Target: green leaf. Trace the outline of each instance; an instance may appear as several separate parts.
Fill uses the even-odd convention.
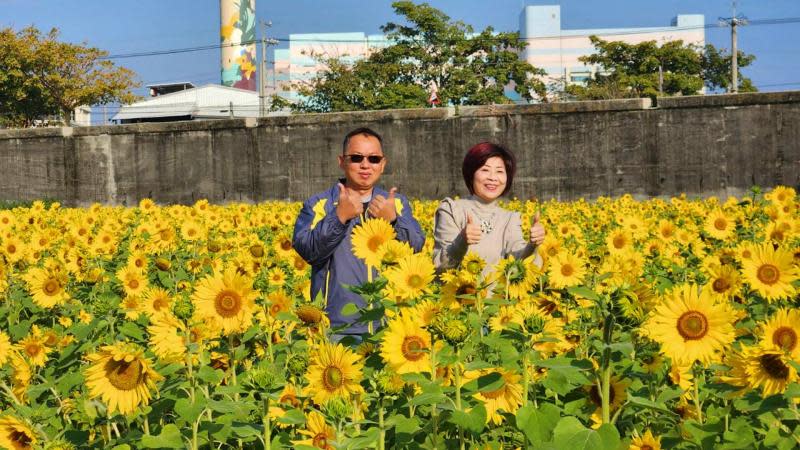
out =
[[[631,404],[651,409],[668,414],[677,416],[677,413],[666,407],[665,403],[658,402],[654,402],[648,399],[640,397],[633,396],[629,396],[628,400]]]
[[[397,446],[401,446],[413,440],[416,433],[420,431],[421,428],[419,419],[416,417],[409,418],[402,415],[393,415],[386,422],[386,426],[389,427],[394,426],[395,432],[395,443]]]
[[[359,310],[359,308],[355,304],[351,302],[344,305],[341,309],[340,314],[343,316],[350,316],[358,314]]]
[[[261,426],[256,426],[253,424],[242,422],[233,422],[230,426],[232,433],[236,436],[243,438],[256,437],[261,436],[263,431]]]
[[[157,436],[144,435],[139,443],[142,448],[170,448],[181,449],[185,448],[182,436],[177,426],[173,424],[167,424],[162,428],[161,433]]]
[[[306,423],[306,418],[304,414],[301,410],[297,409],[292,409],[285,412],[283,416],[277,419],[278,422],[289,425],[302,425]]]
[[[144,341],[145,337],[144,333],[135,323],[131,322],[125,322],[120,326],[116,329],[123,335],[132,338],[138,341]]]
[[[224,377],[224,373],[219,369],[215,369],[209,366],[203,366],[198,370],[197,375],[198,379],[208,384],[215,385],[219,383]]]
[[[423,393],[418,395],[411,399],[410,404],[414,406],[434,405],[439,404],[445,402],[448,398],[447,396],[441,393]]]
[[[194,423],[202,413],[205,408],[205,398],[199,396],[193,404],[188,398],[180,398],[175,404],[174,410],[180,417],[188,423]]]
[[[496,391],[500,389],[505,385],[505,381],[502,376],[499,372],[492,372],[478,378],[477,382],[478,392],[491,392]]]
[[[363,432],[358,436],[353,438],[347,442],[347,448],[361,449],[374,447],[378,440],[380,435],[380,431],[377,427],[373,427]]]
[[[620,440],[619,435],[615,427],[610,424],[605,424],[597,430],[593,430],[585,427],[577,418],[570,416],[561,419],[556,426],[553,433],[554,437],[553,442],[556,448],[574,450],[617,450],[620,446]]]
[[[574,286],[566,289],[571,294],[576,297],[582,297],[596,302],[600,300],[600,296],[595,292],[589,288],[585,286]]]
[[[487,417],[487,413],[485,408],[482,404],[478,404],[468,412],[457,410],[452,411],[450,421],[464,430],[476,435],[482,432],[485,428]]]
[[[553,431],[560,418],[560,410],[554,405],[550,403],[543,403],[538,409],[530,404],[517,411],[516,418],[516,422],[517,428],[523,432],[533,446],[539,446],[552,439]]]

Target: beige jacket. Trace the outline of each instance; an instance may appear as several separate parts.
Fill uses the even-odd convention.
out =
[[[445,198],[435,212],[433,261],[438,273],[458,266],[468,251],[474,252],[486,261],[484,275],[490,273],[497,262],[511,255],[518,259],[526,258],[536,252],[536,247],[523,237],[520,214],[498,207],[497,202],[485,203],[473,196],[463,199]],[[467,245],[462,232],[466,225],[468,212],[475,222],[482,226],[483,236],[478,244]],[[535,263],[541,267],[542,263],[541,258],[537,253]]]

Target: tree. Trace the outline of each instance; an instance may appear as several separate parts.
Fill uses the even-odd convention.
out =
[[[566,92],[580,99],[601,99],[649,97],[696,94],[705,86],[712,90],[727,86],[729,80],[730,56],[725,56],[709,43],[704,49],[692,44],[684,44],[682,40],[667,41],[659,46],[655,40],[632,44],[619,41],[607,41],[592,35],[590,39],[596,50],[594,54],[578,58],[585,63],[599,66],[599,70],[595,77],[587,81],[586,85],[569,85]],[[755,58],[751,55],[745,55],[740,52],[740,68],[750,64]],[[750,80],[740,76],[743,85],[748,89],[753,89]]]
[[[138,98],[130,91],[136,85],[132,70],[116,66],[112,61],[101,59],[107,56],[108,52],[83,44],[79,45],[57,41],[59,30],[53,29],[45,35],[32,26],[16,32],[9,28],[0,30],[0,93],[0,103],[6,113],[1,120],[12,125],[29,125],[35,119],[46,115],[59,114],[66,125],[70,124],[72,111],[80,105],[108,104],[113,102],[130,103]]]
[[[298,86],[298,90],[305,98],[295,108],[304,111],[349,111],[354,110],[422,107],[426,106],[430,88],[435,85],[439,101],[444,105],[475,105],[513,102],[504,93],[505,86],[511,85],[523,99],[545,98],[545,86],[538,77],[546,73],[519,59],[519,54],[527,45],[516,32],[496,32],[490,26],[476,35],[472,26],[453,20],[441,11],[426,4],[415,4],[410,1],[397,1],[392,4],[394,11],[405,20],[405,24],[391,22],[381,27],[391,44],[370,54],[367,58],[348,64],[341,58],[317,58],[328,66],[326,70],[322,72],[308,85]]]
[[[732,55],[716,49],[713,45],[707,44],[702,55],[703,63],[703,77],[708,89],[714,91],[720,90],[725,91],[729,90],[731,82],[731,75]],[[738,79],[739,83],[738,92],[755,92],[757,89],[749,78],[743,77],[739,69]],[[743,53],[740,49],[737,53],[737,64],[739,68],[748,66],[755,60],[755,56]]]

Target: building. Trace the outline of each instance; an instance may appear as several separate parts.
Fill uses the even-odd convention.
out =
[[[111,119],[115,124],[121,124],[147,122],[161,122],[172,121],[255,117],[259,116],[259,94],[253,91],[218,85],[208,84],[208,85],[177,90],[164,94],[158,94],[159,91],[170,91],[169,85],[159,85],[160,89],[150,91],[156,95],[145,100],[121,107]]]
[[[561,28],[561,13],[559,4],[544,6],[526,6],[521,13],[519,31],[520,37],[529,43],[521,57],[534,66],[547,71],[546,82],[555,83],[581,83],[594,76],[598,67],[585,64],[579,61],[579,57],[591,55],[594,49],[589,38],[593,34],[607,41],[621,41],[631,44],[654,40],[658,42],[681,39],[686,43],[705,45],[704,15],[679,15],[672,20],[672,25],[667,27],[588,29],[574,29],[566,30]]]
[[[582,83],[597,72],[597,68],[581,63],[578,58],[594,51],[588,36],[595,35],[607,40],[618,40],[633,44],[649,40],[663,41],[682,39],[685,43],[705,44],[704,15],[679,15],[672,19],[672,26],[639,28],[578,29],[564,30],[561,26],[560,5],[524,6],[519,19],[519,35],[530,44],[520,56],[533,65],[546,71],[545,82],[555,88],[564,83]],[[355,60],[366,56],[373,50],[391,44],[384,35],[367,35],[358,31],[354,33],[291,34],[289,38],[289,49],[275,49],[275,61],[272,73],[271,93],[275,93],[289,100],[297,100],[299,96],[293,86],[310,80],[325,67],[315,59],[315,55],[344,57]],[[505,90],[508,97],[515,100],[521,99],[510,85]]]

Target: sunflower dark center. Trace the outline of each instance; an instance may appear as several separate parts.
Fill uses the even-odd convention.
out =
[[[762,264],[758,269],[757,274],[757,278],[763,283],[770,285],[775,284],[780,278],[780,273],[779,269],[775,266],[771,264]]]
[[[264,253],[264,249],[260,244],[257,244],[250,246],[249,251],[252,256],[258,258],[258,257],[262,257]]]
[[[225,318],[235,316],[241,309],[241,299],[238,293],[230,290],[223,290],[217,294],[214,304],[217,314]]]
[[[574,267],[570,264],[568,263],[561,266],[561,270],[560,271],[562,276],[568,277],[572,275],[575,271]]]
[[[425,342],[418,336],[406,336],[403,341],[401,347],[401,351],[405,359],[412,361],[417,361],[423,358],[426,349]]]
[[[727,279],[723,277],[715,279],[712,285],[713,290],[718,293],[722,293],[728,290],[731,286]]]
[[[318,448],[325,449],[328,447],[327,442],[327,435],[324,433],[319,433],[313,437],[312,444],[313,446]]]
[[[789,367],[783,363],[779,355],[771,354],[766,354],[759,357],[759,361],[761,366],[764,370],[771,378],[781,380],[787,380],[789,376]]]
[[[30,343],[26,344],[24,348],[27,355],[32,358],[35,357],[41,353],[43,349],[41,345],[37,343],[33,342],[35,343]]]
[[[168,307],[168,302],[165,298],[161,297],[157,297],[153,302],[152,306],[154,310],[159,311]]]
[[[466,283],[458,287],[459,288],[455,291],[457,296],[462,295],[473,295],[477,293],[477,290],[474,284],[470,283]]]
[[[322,379],[324,387],[327,391],[334,391],[340,388],[343,384],[343,373],[340,367],[334,366],[329,366],[324,369]]]
[[[373,236],[368,240],[367,245],[370,251],[375,252],[376,252],[379,247],[384,243],[384,239],[380,236]]]
[[[32,439],[26,432],[16,430],[12,430],[9,434],[9,438],[14,445],[16,449],[27,449],[32,448]]]
[[[43,287],[43,290],[46,295],[51,296],[55,295],[62,289],[58,281],[50,277],[45,283]]]
[[[130,362],[120,361],[114,361],[112,358],[105,366],[106,377],[111,385],[120,390],[127,391],[132,390],[141,385],[143,376],[143,368],[141,363],[137,358]]]
[[[613,246],[618,249],[620,249],[624,247],[626,243],[626,239],[622,236],[615,236],[613,240]]]
[[[138,280],[134,279],[130,280],[129,280],[127,284],[129,288],[134,289],[138,288],[140,284]]]
[[[798,341],[798,336],[795,330],[789,327],[784,327],[779,328],[773,333],[772,338],[774,344],[785,350],[793,350],[796,348]]]
[[[697,311],[687,311],[679,317],[677,324],[677,332],[686,340],[698,340],[703,338],[708,332],[708,321],[705,315]]]
[[[714,226],[716,229],[721,231],[726,229],[727,227],[727,221],[723,218],[717,218],[714,222]]]
[[[9,244],[6,249],[8,253],[15,253],[16,251],[17,250],[15,245],[13,244]]]

